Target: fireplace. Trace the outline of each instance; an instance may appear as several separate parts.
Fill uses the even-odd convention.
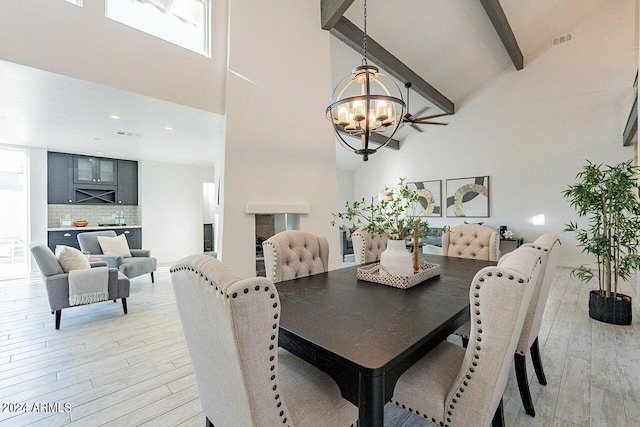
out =
[[[288,230],[298,229],[298,218],[296,214],[255,214],[256,258],[256,272],[257,276],[266,276],[262,243],[272,236],[280,232]]]

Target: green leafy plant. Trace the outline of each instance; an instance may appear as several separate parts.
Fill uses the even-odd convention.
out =
[[[350,221],[357,227],[362,227],[369,233],[385,235],[391,239],[400,240],[412,235],[417,223],[419,230],[419,237],[425,237],[429,235],[429,225],[427,220],[417,214],[422,211],[429,201],[415,190],[409,187],[404,178],[401,178],[397,188],[385,187],[379,197],[372,197],[370,204],[363,198],[359,201],[345,202],[345,212],[333,213],[332,226],[336,224],[337,219]]]
[[[640,269],[640,259],[638,252],[640,229],[640,203],[637,196],[637,168],[630,161],[613,166],[597,165],[589,162],[575,178],[579,181],[562,192],[576,210],[580,217],[586,217],[588,226],[582,229],[577,222],[568,222],[564,231],[576,233],[576,239],[583,252],[595,255],[597,262],[597,272],[585,265],[575,268],[572,274],[587,283],[597,276],[600,293],[609,298],[613,290],[614,298],[618,291],[618,279],[627,280],[635,270]]]

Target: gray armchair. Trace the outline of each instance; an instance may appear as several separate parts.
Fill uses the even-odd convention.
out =
[[[69,303],[69,274],[64,272],[56,257],[50,249],[43,242],[34,242],[30,244],[31,252],[40,270],[45,285],[52,314],[55,313],[55,328],[60,330],[61,310],[72,306]],[[130,283],[128,278],[114,268],[110,268],[108,272],[108,292],[110,300],[121,299],[124,313],[127,314],[127,308],[126,299],[129,295],[130,291]],[[107,267],[104,261],[91,263],[91,267]]]
[[[83,252],[89,252],[91,256],[106,261],[109,268],[116,268],[128,278],[133,278],[145,274],[150,273],[152,283],[154,283],[154,272],[157,267],[157,259],[150,256],[150,251],[141,249],[130,249],[132,257],[125,257],[114,255],[104,255],[97,238],[99,236],[112,237],[116,237],[115,231],[111,230],[106,231],[100,231],[80,233],[77,236],[80,247]]]

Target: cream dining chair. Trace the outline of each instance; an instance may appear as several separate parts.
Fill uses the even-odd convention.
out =
[[[352,240],[354,251],[356,264],[363,264],[371,262],[379,261],[381,253],[386,250],[388,239],[386,235],[373,234],[369,233],[362,228],[358,228],[352,235]]]
[[[474,426],[503,425],[502,398],[507,382],[509,370],[520,334],[534,286],[540,273],[540,254],[535,248],[526,248],[511,255],[501,266],[487,267],[479,271],[474,278],[470,290],[471,324],[470,344],[466,349],[444,341],[400,376],[392,400],[398,405],[441,426]]]
[[[302,231],[294,230],[278,233],[263,242],[263,247],[266,277],[274,283],[324,272],[328,270],[329,245],[325,237]]]
[[[532,243],[523,245],[514,252],[504,255],[498,265],[501,266],[514,253],[526,248],[534,248],[541,254],[541,270],[534,288],[514,357],[515,369],[520,396],[526,413],[531,416],[535,416],[535,410],[530,392],[526,364],[526,355],[530,353],[535,373],[539,383],[543,386],[547,384],[541,359],[539,347],[538,337],[546,304],[554,278],[561,244],[557,235],[549,233],[541,236]],[[470,324],[467,322],[454,333],[462,338],[465,348],[469,339]]]
[[[349,426],[357,421],[358,408],[342,398],[338,386],[328,375],[278,347],[278,332],[280,313],[279,295],[274,284],[264,277],[241,279],[225,264],[212,257],[200,254],[184,258],[170,269],[176,301],[193,367],[207,426]]]
[[[442,242],[443,254],[447,256],[463,258],[480,259],[491,261],[497,261],[500,257],[500,252],[499,247],[500,243],[500,239],[498,231],[489,227],[478,224],[466,224],[453,227],[447,232],[442,234]]]

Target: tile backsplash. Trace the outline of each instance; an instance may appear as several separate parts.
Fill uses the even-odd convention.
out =
[[[141,206],[116,206],[112,205],[108,206],[94,205],[54,205],[50,204],[48,207],[48,228],[60,228],[60,219],[66,219],[68,215],[71,220],[85,220],[89,222],[89,226],[96,226],[102,223],[115,223],[114,217],[116,212],[123,211],[126,225],[141,225]]]

